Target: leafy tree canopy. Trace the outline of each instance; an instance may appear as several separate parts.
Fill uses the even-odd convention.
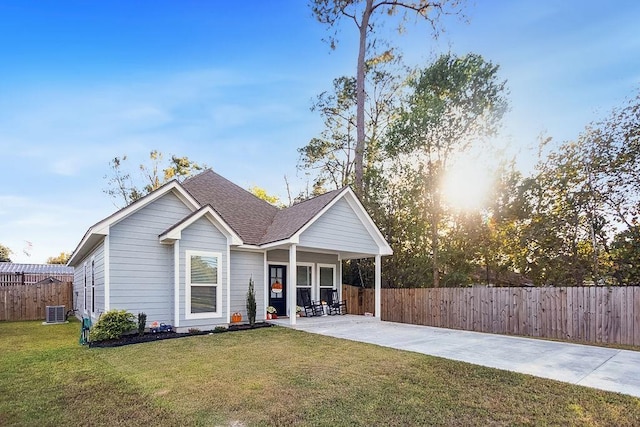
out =
[[[196,172],[206,169],[207,165],[195,163],[186,157],[171,156],[169,160],[165,162],[163,153],[157,150],[150,151],[149,161],[138,166],[138,174],[134,174],[126,169],[125,164],[127,156],[116,157],[109,162],[111,169],[111,174],[104,177],[107,181],[107,188],[102,191],[110,196],[118,207],[127,206],[173,179],[182,181]]]
[[[260,187],[256,186],[251,186],[247,190],[260,199],[265,201],[275,206],[279,207],[283,206],[278,196],[270,195],[266,192],[266,190]]]
[[[66,252],[62,252],[57,256],[53,256],[48,258],[46,262],[48,264],[62,264],[62,265],[66,264],[71,256],[71,253]]]
[[[12,262],[10,258],[10,256],[12,252],[9,248],[1,244],[0,245],[0,262]]]

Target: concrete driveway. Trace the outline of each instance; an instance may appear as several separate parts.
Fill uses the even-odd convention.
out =
[[[640,397],[640,352],[500,335],[379,321],[371,317],[346,315],[308,318],[298,318],[295,329],[313,333],[431,355],[474,364],[532,375],[585,386]],[[271,322],[290,328],[287,319],[279,319]]]

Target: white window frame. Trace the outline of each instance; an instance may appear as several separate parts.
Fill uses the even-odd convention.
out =
[[[84,276],[83,281],[83,312],[84,314],[88,314],[87,307],[87,261],[85,261],[83,265],[83,272]]]
[[[91,312],[95,317],[96,310],[95,289],[96,285],[95,284],[95,256],[91,258],[91,291]]]
[[[185,319],[199,319],[222,318],[222,286],[223,288],[222,278],[223,260],[221,252],[198,251],[186,250],[185,255]],[[217,284],[191,284],[191,257],[196,256],[217,258]],[[191,286],[216,286],[216,312],[195,313],[191,313]]]
[[[336,276],[337,266],[334,264],[325,264],[317,263],[317,300],[320,301],[321,299],[321,289],[329,289],[329,287],[321,286],[321,279],[320,274],[321,268],[331,268],[333,273],[332,274],[332,285],[331,289],[337,290]]]
[[[310,267],[311,271],[310,278],[312,283],[308,286],[301,286],[296,279],[296,301],[297,299],[297,289],[310,289],[310,298],[315,301],[315,276],[314,272],[315,268],[315,264],[307,262],[296,262],[296,270],[295,274],[297,275],[297,266],[304,267]]]

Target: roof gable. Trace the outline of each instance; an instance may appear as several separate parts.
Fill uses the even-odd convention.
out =
[[[222,234],[226,236],[229,244],[234,245],[238,245],[242,244],[241,238],[234,232],[232,228],[227,225],[213,209],[210,205],[207,205],[192,213],[176,224],[167,230],[160,234],[159,239],[160,243],[172,243],[173,241],[181,239],[182,231],[187,228],[199,219],[204,217],[210,221]]]
[[[323,209],[346,188],[335,190],[293,205],[292,206],[278,211],[273,221],[262,238],[260,244],[267,244],[291,238],[297,232],[307,224]]]
[[[168,193],[172,192],[190,209],[194,211],[201,207],[197,202],[177,181],[173,180],[168,183],[146,195],[140,199],[119,210],[90,227],[87,231],[67,262],[67,266],[73,266],[78,261],[105,236],[109,234],[109,228],[113,225],[136,212]]]
[[[328,203],[310,220],[290,238],[294,241],[299,241],[300,237],[305,231],[311,227],[337,203],[341,200],[345,200],[353,214],[366,230],[377,246],[379,255],[392,255],[393,251],[356,195],[350,187],[347,187],[342,190]]]

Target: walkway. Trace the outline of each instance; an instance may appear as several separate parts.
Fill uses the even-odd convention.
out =
[[[346,315],[308,318],[298,318],[294,328],[303,331],[441,357],[489,367],[512,371],[640,397],[640,352],[526,338],[379,321],[371,317]],[[281,326],[290,327],[286,318],[271,321]]]

